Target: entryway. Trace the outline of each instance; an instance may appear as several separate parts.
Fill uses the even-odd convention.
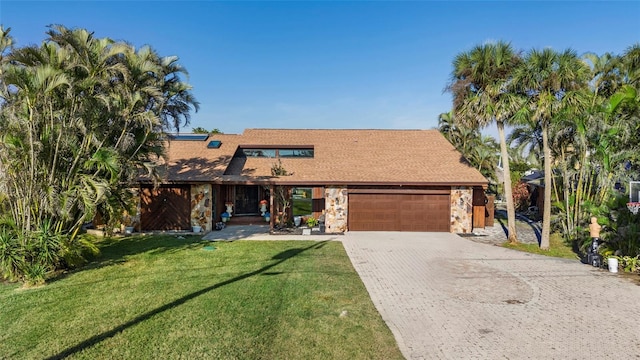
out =
[[[235,191],[235,200],[234,215],[240,216],[247,215],[259,215],[259,186],[241,185],[237,185]]]

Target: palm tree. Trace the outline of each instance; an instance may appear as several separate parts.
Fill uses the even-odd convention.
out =
[[[549,248],[551,205],[551,189],[552,165],[551,150],[549,144],[549,128],[553,121],[557,121],[560,115],[566,116],[566,110],[571,109],[577,114],[583,112],[588,105],[579,91],[586,88],[589,77],[589,68],[577,55],[574,51],[569,49],[559,53],[548,48],[541,51],[533,49],[526,55],[524,63],[515,71],[512,85],[519,93],[527,97],[528,101],[526,109],[530,118],[540,124],[543,143],[543,152],[545,183],[544,194],[543,227],[540,248],[545,250]]]
[[[541,128],[538,123],[530,121],[523,121],[522,123],[515,125],[507,138],[510,147],[514,147],[530,165],[537,168],[541,168],[542,152],[542,139]]]
[[[624,79],[625,83],[635,87],[638,90],[640,90],[640,43],[636,43],[628,48],[625,52],[621,57],[621,66]]]
[[[215,128],[211,130],[208,130],[202,127],[195,127],[197,128],[192,128],[192,133],[197,134],[220,134],[224,133],[220,130],[221,129]]]
[[[607,97],[617,91],[621,83],[621,79],[622,75],[619,66],[621,58],[610,53],[606,53],[600,56],[594,53],[587,53],[583,55],[584,60],[590,65],[591,73],[592,101],[592,105],[595,105],[595,102],[598,97]]]
[[[448,112],[442,113],[438,116],[438,131],[444,135],[449,141],[453,143],[452,140],[457,129],[452,112]]]
[[[495,182],[497,179],[496,173],[498,145],[493,137],[481,134],[479,130],[459,125],[451,112],[439,114],[439,124],[438,129],[457,150],[464,156],[467,161],[487,178]]]
[[[493,137],[488,135],[482,135],[477,138],[476,144],[468,158],[472,165],[494,184],[497,182],[496,168],[497,166],[499,149],[499,145]]]
[[[72,242],[84,222],[91,219],[97,208],[106,204],[116,215],[124,206],[122,199],[127,197],[127,185],[163,154],[164,132],[189,123],[189,110],[198,108],[190,86],[181,79],[186,72],[177,62],[177,57],[160,57],[150,46],[136,49],[131,45],[106,38],[98,39],[84,29],[68,29],[62,26],[52,26],[48,32],[48,37],[42,44],[6,50],[11,44],[4,30],[0,28],[1,78],[0,97],[3,101],[0,111],[0,171],[7,211],[15,225],[16,234],[25,246],[39,230],[46,229],[52,239],[63,238]]]
[[[454,95],[454,114],[466,127],[475,128],[481,128],[495,122],[497,126],[504,169],[504,190],[507,203],[508,225],[508,236],[511,243],[517,243],[515,209],[512,192],[507,146],[504,128],[521,106],[522,101],[507,90],[514,70],[521,62],[521,56],[507,43],[501,41],[473,47],[470,51],[457,55],[453,62],[453,70],[450,83],[447,88]]]

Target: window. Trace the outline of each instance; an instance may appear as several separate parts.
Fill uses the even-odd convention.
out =
[[[293,216],[303,216],[312,214],[312,188],[293,188],[292,191],[292,208]]]
[[[210,136],[207,134],[170,134],[168,135],[170,140],[192,141],[204,141]]]
[[[279,148],[276,146],[273,147],[264,148],[254,147],[242,148],[244,155],[248,157],[259,157],[274,158],[278,157],[289,158],[314,158],[314,151],[313,147],[287,147]]]
[[[314,156],[314,149],[278,149],[278,153],[279,157],[296,157],[313,158]]]
[[[243,153],[248,157],[258,157],[275,158],[276,156],[276,149],[257,149],[253,148],[251,149],[243,149]]]

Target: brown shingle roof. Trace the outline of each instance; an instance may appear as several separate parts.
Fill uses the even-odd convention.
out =
[[[251,181],[260,182],[271,181],[283,183],[335,184],[374,183],[448,185],[484,185],[488,182],[479,172],[466,163],[459,152],[436,130],[338,130],[248,129],[241,135],[221,134],[211,135],[207,141],[171,141],[167,150],[167,166],[165,180],[175,182],[236,182]],[[275,179],[271,177],[271,167],[278,160],[270,158],[247,158],[240,175],[223,175],[238,147],[245,145],[314,145],[314,158],[281,158],[282,164],[292,175]],[[212,140],[219,140],[223,143],[219,149],[207,149],[207,143]]]

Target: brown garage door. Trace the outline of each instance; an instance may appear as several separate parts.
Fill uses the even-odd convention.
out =
[[[156,189],[148,188],[143,188],[141,194],[141,226],[142,230],[186,230],[191,229],[190,218],[190,186],[176,186],[174,187],[161,187]]]
[[[439,194],[370,194],[354,193],[349,195],[348,221],[349,231],[419,231],[450,232],[450,211],[449,195]]]

